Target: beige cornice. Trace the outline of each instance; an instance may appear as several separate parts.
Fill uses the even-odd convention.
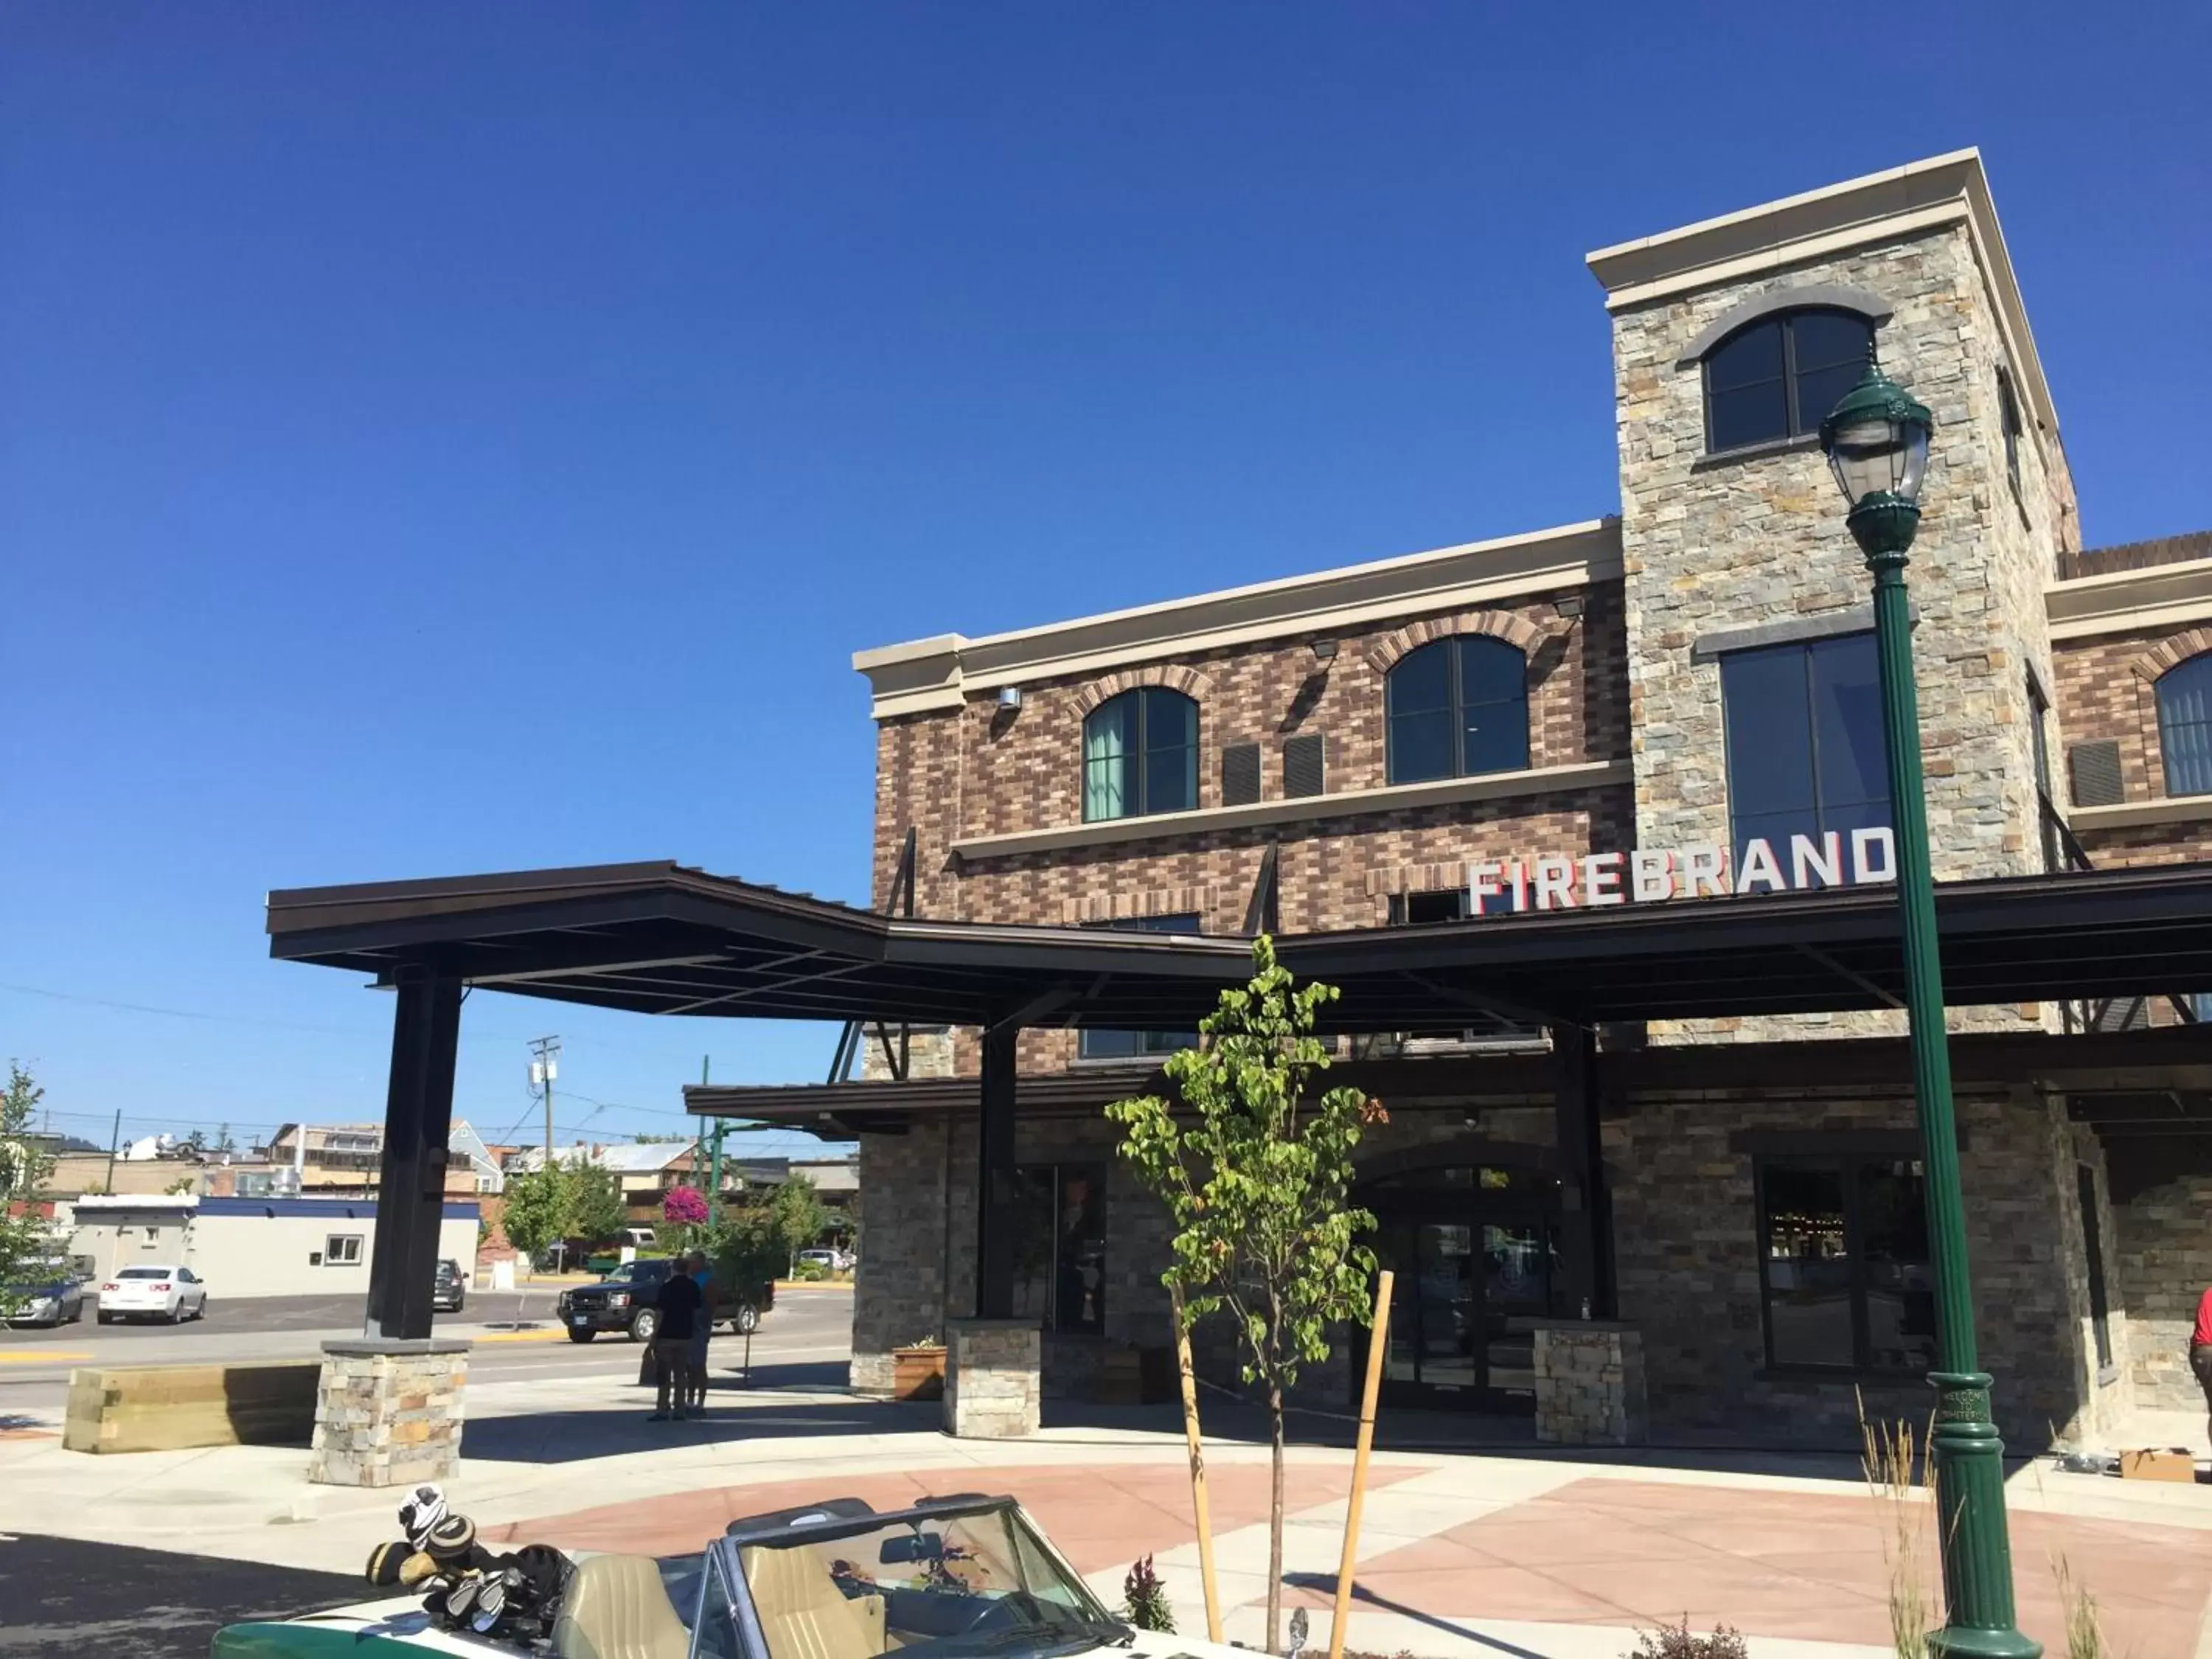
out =
[[[2045,595],[2051,638],[2057,640],[2184,627],[2212,620],[2212,559],[2202,559],[2046,584]]]
[[[2067,813],[2068,825],[2077,836],[2100,830],[2212,820],[2212,795],[2196,795],[2094,807],[2073,806]]]
[[[1462,802],[1533,798],[1569,791],[1633,783],[1632,763],[1613,760],[1493,774],[1097,822],[1070,824],[954,841],[949,850],[969,860],[1102,845],[1180,835],[1299,822]]]
[[[1964,223],[1992,291],[2006,352],[2039,429],[2056,434],[2057,419],[1978,149],[1970,147],[1591,252],[1585,260],[1607,293],[1607,309],[1615,312],[1717,284],[1757,276],[1857,247],[1922,234],[1953,223]]]
[[[966,698],[1003,688],[1094,674],[1164,659],[1188,659],[1205,653],[1285,636],[1348,634],[1446,609],[1468,609],[1621,577],[1619,522],[1611,517],[1527,534],[1441,549],[975,639],[950,635],[855,653],[853,666],[870,679],[875,719],[958,708]]]

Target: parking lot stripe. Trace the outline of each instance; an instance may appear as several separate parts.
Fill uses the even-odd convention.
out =
[[[0,1352],[0,1364],[10,1363],[35,1364],[91,1360],[94,1356],[86,1351],[26,1350]]]

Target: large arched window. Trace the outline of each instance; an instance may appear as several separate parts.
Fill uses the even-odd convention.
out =
[[[1392,668],[1387,681],[1387,779],[1395,784],[1525,769],[1528,763],[1526,658],[1519,649],[1492,636],[1468,635],[1440,639],[1409,653]]]
[[[1807,308],[1766,315],[1734,332],[1704,356],[1707,451],[1717,453],[1817,433],[1821,422],[1864,373],[1875,325],[1865,316],[1835,308]]]
[[[2166,793],[2168,796],[2212,795],[2212,651],[2181,662],[2157,680],[2156,692]]]
[[[1197,806],[1199,715],[1196,702],[1182,693],[1162,688],[1141,688],[1123,692],[1101,705],[1086,718],[1084,728],[1084,820],[1089,822],[1189,810]]]

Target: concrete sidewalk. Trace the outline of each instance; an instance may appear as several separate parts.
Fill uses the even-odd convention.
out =
[[[1736,1626],[1761,1659],[1837,1659],[1887,1651],[1886,1518],[1846,1460],[1675,1453],[1546,1456],[1531,1449],[1477,1453],[1417,1450],[1378,1453],[1372,1471],[1355,1594],[1354,1647],[1451,1659],[1495,1659],[1498,1650],[1547,1659],[1613,1659],[1662,1620]],[[494,1540],[661,1552],[694,1548],[735,1516],[847,1492],[884,1508],[930,1492],[1012,1492],[1110,1602],[1134,1558],[1154,1555],[1186,1632],[1203,1629],[1187,1468],[1171,1417],[1105,1414],[1021,1442],[957,1442],[936,1431],[936,1407],[862,1401],[829,1383],[836,1367],[763,1367],[759,1389],[741,1395],[725,1375],[704,1422],[647,1424],[638,1391],[609,1377],[481,1383],[471,1389],[464,1468],[448,1491]],[[392,1535],[396,1494],[307,1486],[303,1452],[250,1448],[93,1459],[40,1440],[0,1443],[0,1487],[9,1493],[8,1524],[25,1530],[339,1571],[356,1571],[374,1544]],[[2044,1466],[2021,1470],[2009,1486],[2022,1625],[2058,1652],[2065,1648],[2056,1565],[2098,1599],[2110,1650],[2140,1659],[2195,1659],[2212,1577],[2212,1489],[2063,1474]],[[1257,1642],[1266,1585],[1267,1463],[1265,1444],[1224,1439],[1207,1447],[1215,1534],[1231,1638]],[[1341,1448],[1297,1447],[1291,1461],[1285,1566],[1291,1603],[1313,1605],[1316,1643],[1325,1641],[1351,1463]]]

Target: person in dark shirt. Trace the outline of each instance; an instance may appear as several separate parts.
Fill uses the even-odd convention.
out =
[[[657,1406],[648,1420],[681,1419],[685,1414],[685,1397],[690,1372],[690,1355],[696,1322],[702,1315],[703,1293],[697,1281],[679,1267],[663,1282],[657,1301],[659,1320],[653,1346],[659,1372]]]

